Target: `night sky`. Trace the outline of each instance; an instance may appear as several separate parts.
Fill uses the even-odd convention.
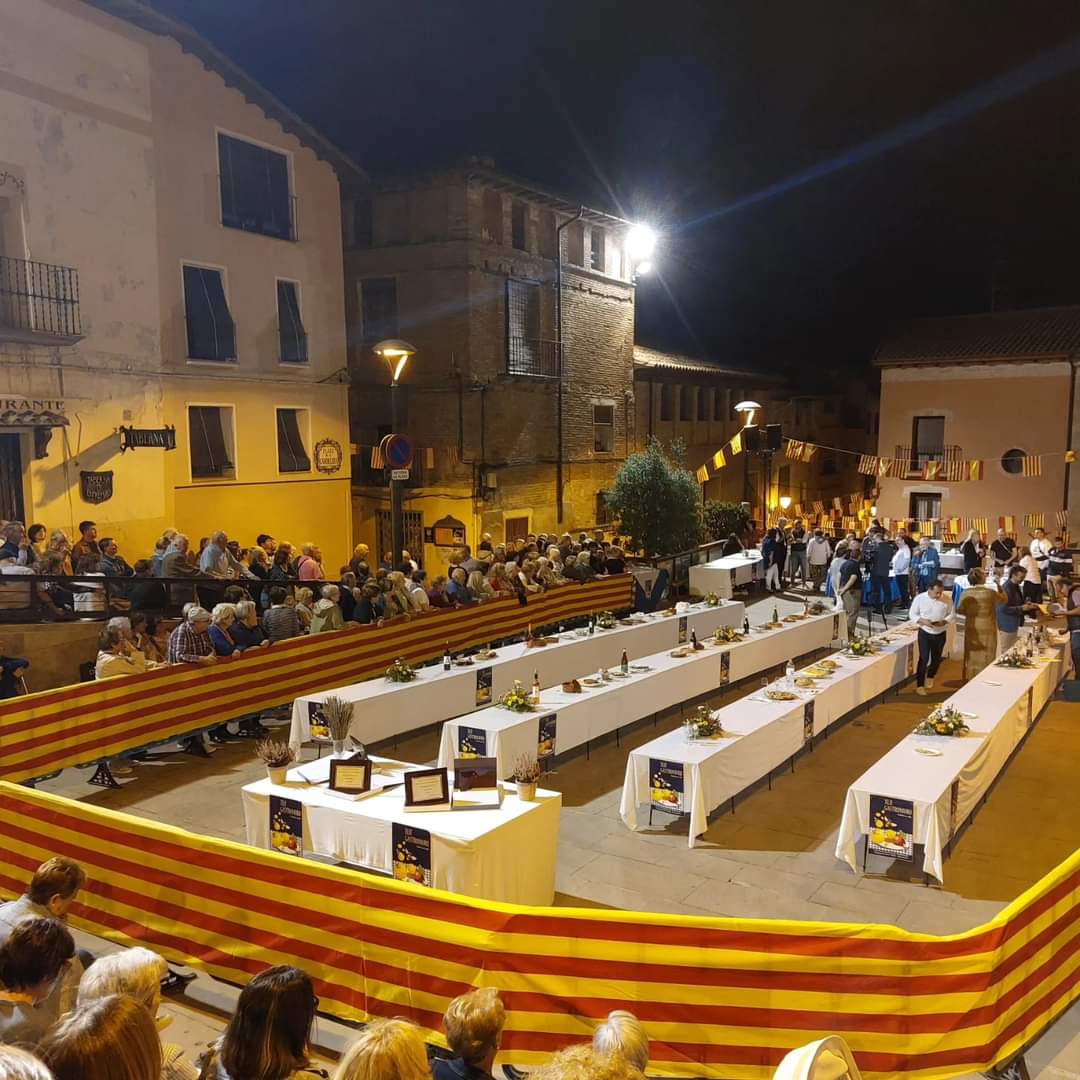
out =
[[[375,176],[487,154],[503,169],[600,208],[654,223],[664,234],[656,276],[638,288],[638,339],[732,364],[813,374],[826,364],[854,370],[865,366],[891,320],[1007,307],[1080,302],[1080,5],[1053,0],[834,0],[696,0],[536,0],[523,4],[484,0],[154,0],[154,4],[194,26]]]

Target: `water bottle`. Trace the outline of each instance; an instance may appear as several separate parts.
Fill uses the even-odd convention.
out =
[[[794,684],[795,673],[796,669],[792,659],[788,659],[785,668],[785,675],[787,687],[790,689]]]

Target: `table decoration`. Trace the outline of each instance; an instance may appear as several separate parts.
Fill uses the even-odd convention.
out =
[[[596,621],[596,625],[599,629],[606,630],[614,629],[616,625],[616,620],[612,611],[603,611],[598,614]]]
[[[944,704],[934,708],[925,720],[916,726],[912,733],[919,735],[956,737],[967,733],[970,729],[963,714],[955,706]]]
[[[867,657],[872,656],[875,650],[871,642],[865,638],[854,637],[849,642],[844,651],[846,655],[857,657]]]
[[[718,737],[724,734],[720,725],[706,705],[699,705],[695,711],[683,721],[683,729],[687,742],[691,742],[701,739]]]
[[[411,666],[403,657],[398,657],[386,670],[385,676],[389,681],[397,683],[407,683],[415,680],[418,676],[416,669]]]
[[[716,644],[727,644],[741,642],[744,636],[734,626],[721,626],[714,631],[713,639]]]
[[[502,707],[517,712],[531,712],[534,708],[530,700],[530,692],[519,680],[515,680],[512,688],[503,694],[498,703]]]
[[[255,746],[256,755],[261,759],[266,767],[269,780],[274,784],[284,784],[288,767],[295,759],[295,752],[288,744],[269,738],[258,740]]]
[[[538,761],[522,754],[516,760],[510,778],[517,786],[518,798],[525,802],[535,802],[536,788],[537,784],[541,777],[542,771]]]
[[[1031,668],[1035,666],[1031,658],[1015,646],[1003,654],[996,662],[997,666],[1017,669],[1026,668]]]
[[[334,757],[340,757],[344,755],[352,720],[352,704],[340,697],[331,695],[323,700],[322,707],[323,716],[332,744],[332,753]]]
[[[710,592],[704,596],[703,600],[704,604],[710,607],[715,607],[720,605],[721,601],[715,592]]]

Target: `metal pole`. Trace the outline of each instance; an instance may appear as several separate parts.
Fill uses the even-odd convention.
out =
[[[400,563],[404,546],[404,538],[402,500],[402,480],[390,479],[391,518],[391,554],[390,567],[395,570]],[[391,426],[393,434],[400,434],[400,392],[398,381],[391,383]]]
[[[556,229],[556,343],[557,389],[556,419],[557,423],[556,496],[557,523],[561,525],[564,517],[563,476],[564,443],[563,420],[564,369],[563,364],[562,266],[562,233],[569,226],[583,217],[585,207],[581,207],[576,216],[558,225]]]

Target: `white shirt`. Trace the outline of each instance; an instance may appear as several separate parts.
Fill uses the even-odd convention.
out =
[[[1033,550],[1032,554],[1026,555],[1019,560],[1019,565],[1024,568],[1026,572],[1026,576],[1025,580],[1037,585],[1041,585],[1041,574],[1039,564]]]
[[[1043,564],[1049,561],[1051,544],[1045,539],[1032,538],[1029,545],[1029,553],[1038,563]]]
[[[807,543],[807,552],[809,564],[814,565],[825,565],[829,562],[830,548],[829,542],[826,538],[811,537]]]
[[[933,622],[952,622],[956,618],[951,604],[944,599],[934,600],[927,591],[919,594],[912,600],[909,610],[909,619],[917,625],[920,618]],[[938,635],[946,633],[947,627],[921,626],[918,628],[929,634]]]
[[[899,540],[896,552],[893,557],[891,565],[891,572],[893,576],[899,576],[908,575],[910,568],[911,554],[910,549],[905,542]]]

